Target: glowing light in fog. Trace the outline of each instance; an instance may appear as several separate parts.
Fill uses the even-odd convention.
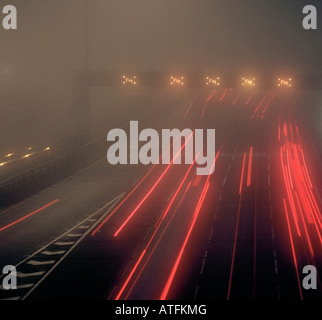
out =
[[[280,87],[291,87],[292,85],[292,78],[285,79],[281,78],[278,78],[278,81],[277,86]]]
[[[245,87],[252,87],[256,86],[256,78],[249,78],[243,77],[242,80],[242,86]]]
[[[10,157],[14,155],[14,153],[10,153],[5,156],[6,158]]]
[[[21,157],[23,158],[21,159],[28,158],[33,154],[31,153],[32,154],[27,154]]]
[[[170,78],[171,80],[170,84],[173,85],[183,86],[184,84],[184,78],[183,76],[179,77],[170,76],[172,77]]]
[[[130,77],[128,76],[123,75],[122,80],[123,78],[123,80],[122,84],[125,85],[135,85],[137,84],[136,79],[137,79],[135,75]]]
[[[220,78],[218,77],[206,77],[206,85],[209,86],[220,86]]]

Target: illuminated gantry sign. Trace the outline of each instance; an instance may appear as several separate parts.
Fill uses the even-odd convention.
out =
[[[251,78],[243,77],[242,80],[242,86],[247,87],[252,87],[256,86],[256,80],[255,78]]]
[[[209,86],[220,86],[220,78],[218,77],[206,77],[206,85]]]
[[[122,80],[123,78],[123,85],[135,85],[137,84],[136,80],[136,76],[130,76],[132,77],[124,75],[123,74]]]
[[[171,80],[170,84],[176,86],[183,86],[184,84],[184,78],[183,76],[179,77],[170,76],[172,77],[170,78]]]
[[[277,86],[280,87],[292,87],[292,78],[285,79],[281,78],[278,78],[278,82]]]

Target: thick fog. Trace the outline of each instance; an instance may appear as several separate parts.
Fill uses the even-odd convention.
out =
[[[37,141],[46,144],[74,134],[77,130],[77,113],[78,75],[81,70],[131,72],[155,70],[159,71],[267,72],[322,73],[322,38],[320,29],[307,31],[302,28],[302,10],[307,1],[271,0],[89,0],[68,0],[64,1],[44,0],[0,0],[0,8],[7,4],[15,4],[18,14],[18,30],[7,31],[0,28],[0,151]],[[108,115],[108,97],[113,88],[102,88],[91,92],[91,112],[99,119],[101,111]],[[322,6],[311,1],[317,7],[319,16],[322,17]]]

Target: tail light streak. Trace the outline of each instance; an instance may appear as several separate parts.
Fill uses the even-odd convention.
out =
[[[265,95],[261,100],[260,102],[254,111],[252,117],[253,118],[255,117],[258,111],[265,101],[267,97],[267,95]]]
[[[220,102],[223,101],[223,100],[225,97],[229,89],[227,87],[224,91],[224,92],[220,98],[219,100]]]
[[[251,100],[254,96],[256,93],[256,91],[254,91],[250,96],[247,101],[246,104],[247,106],[249,104]]]
[[[252,166],[253,150],[253,146],[251,146],[250,149],[249,153],[248,168],[247,185],[247,187],[250,187],[251,183]]]
[[[270,99],[268,101],[264,108],[263,107],[261,118],[263,118],[265,113],[273,100],[275,98],[276,94],[272,95]]]
[[[160,300],[165,300],[167,296],[175,276],[177,270],[184,252],[189,239],[198,217],[205,198],[207,194],[209,188],[209,184],[210,176],[209,174],[205,183],[198,202],[191,220],[189,228],[181,248],[173,266],[171,272],[164,288],[160,297]],[[217,158],[219,154],[219,151],[215,160],[213,163],[214,168],[215,164]]]
[[[187,117],[192,106],[197,96],[197,93],[199,92],[196,92],[193,98],[190,103],[188,108],[184,116],[186,118]]]
[[[298,127],[293,128],[293,123],[289,120],[288,125],[285,121],[283,125],[284,138],[279,142],[283,144],[280,147],[280,160],[283,178],[287,197],[283,199],[284,208],[287,224],[294,265],[296,270],[301,299],[303,299],[302,291],[299,276],[297,256],[297,248],[294,241],[296,235],[300,238],[305,250],[309,253],[308,258],[313,261],[315,254],[315,250],[320,250],[315,245],[322,246],[322,234],[321,213],[314,192],[313,185],[307,167],[306,161],[304,156],[301,138]],[[313,243],[313,236],[312,232],[317,234],[319,240],[318,244]],[[296,234],[293,230],[295,226]],[[290,133],[288,136],[288,129]]]
[[[137,262],[132,269],[130,273],[117,295],[115,300],[119,300],[131,280],[132,280],[133,276],[137,270],[145,255],[148,251],[153,241],[157,235],[164,220],[168,214],[174,202],[187,179],[187,178],[193,167],[195,163],[195,161],[190,166],[176,191],[171,198],[168,204],[161,217],[155,225],[154,227],[154,231],[147,244],[141,254]],[[159,237],[156,243],[153,247],[149,252],[149,256],[146,259],[144,264],[141,268],[141,270],[134,281],[136,282],[138,278],[141,274],[145,267],[148,261],[152,255],[161,239],[163,234],[168,226],[169,222],[168,223]],[[129,295],[135,283],[134,283],[128,292],[127,296]]]
[[[295,250],[293,240],[288,214],[286,203],[285,199],[283,199],[284,208],[286,217],[287,223],[290,239],[291,246],[293,259],[297,277],[298,284],[301,300],[303,300],[302,289],[300,279],[299,277],[298,266]]]
[[[55,204],[60,200],[58,199],[57,199],[53,201],[32,212],[31,212],[28,214],[19,219],[18,219],[11,223],[1,228],[0,227],[0,232],[1,232],[7,229],[32,216]]]
[[[135,191],[145,180],[150,174],[152,172],[156,165],[153,165],[149,170],[143,177],[136,185],[131,191],[116,207],[98,226],[91,234],[91,236],[94,236],[98,231],[118,210],[130,197]]]
[[[127,195],[118,205],[98,226],[91,234],[91,236],[94,236],[102,227],[119,209],[131,196],[146,179],[149,176],[156,166],[157,165],[153,165],[148,171],[141,179],[131,191],[131,192],[127,194]],[[166,152],[170,151],[169,150],[168,148]],[[172,144],[170,147],[171,148]]]
[[[204,188],[200,197],[191,221],[190,224],[187,235],[186,236],[183,243],[173,267],[169,277],[164,288],[160,297],[160,300],[165,300],[167,296],[173,281],[175,275],[179,265],[185,249],[193,229],[199,214],[206,195],[209,188],[209,181],[207,178]]]
[[[143,198],[135,208],[126,219],[122,224],[117,230],[114,234],[114,237],[117,237],[118,235],[128,223],[132,218],[141,206],[145,201],[151,194],[155,189],[159,183],[161,181],[172,165],[175,159],[180,155],[182,150],[185,146],[187,142],[191,139],[192,135],[192,133],[187,140],[186,140],[184,145],[181,148],[179,152],[175,155],[170,163],[166,168],[161,175],[154,184],[149,191]]]
[[[138,259],[119,291],[115,299],[118,300],[122,297],[126,299],[129,297],[130,293],[138,279],[142,273],[150,258],[154,251],[157,247],[161,239],[177,209],[176,208],[169,219],[168,218],[166,224],[153,247],[151,248],[152,243],[155,239],[162,225],[164,224],[166,216],[169,214],[170,210],[188,178],[193,167],[193,163],[187,171],[180,183],[176,191],[172,196],[168,204],[161,217],[154,226],[154,231],[147,244]],[[190,222],[188,231],[185,237],[181,248],[173,266],[171,272],[160,297],[160,299],[165,299],[171,286],[178,267],[194,226],[207,193],[208,192],[210,175],[208,175],[199,198],[198,202]],[[215,160],[211,166],[214,166],[219,156],[221,149],[228,139],[231,133],[229,132],[216,155]],[[177,207],[180,205],[192,184],[194,176],[187,185],[184,191],[183,197]],[[144,263],[140,268],[140,272],[138,269],[148,251],[149,251],[149,255],[145,258]],[[124,296],[125,291],[128,286],[132,281],[131,287],[127,289],[127,294]],[[136,272],[137,274],[135,279],[132,278]],[[196,157],[194,161],[195,162],[197,157]]]
[[[240,183],[239,192],[240,196],[242,194],[242,190],[244,177],[245,163],[246,157],[246,153],[244,153],[243,158],[242,170],[241,175]]]
[[[211,94],[206,100],[201,116],[201,118],[203,118],[208,104],[211,99],[212,99],[216,92],[216,90],[213,90]]]
[[[232,106],[234,106],[243,93],[242,91],[240,94],[238,94],[232,103]]]

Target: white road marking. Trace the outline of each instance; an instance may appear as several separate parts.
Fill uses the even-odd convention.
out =
[[[101,208],[93,213],[90,217],[92,217],[96,215],[96,214],[110,205],[111,205],[109,209],[98,219],[96,223],[81,236],[58,261],[57,260],[55,264],[32,288],[32,289],[27,292],[22,298],[22,300],[24,300],[43,282],[56,268],[68,255],[83,239],[84,237],[88,235],[88,234],[100,221],[104,219],[107,214],[111,211],[119,199],[120,199],[124,196],[125,192],[123,192],[112,200],[110,201]],[[72,230],[76,228],[83,223],[89,219],[87,218],[66,232],[65,233],[48,244],[43,248],[47,247],[52,244],[56,244],[58,239],[63,237],[67,234],[69,234]],[[38,250],[34,255],[38,254],[37,253],[42,251],[43,250]],[[19,263],[21,264],[23,261]]]
[[[209,236],[208,241],[211,241],[213,234],[214,228],[212,225],[211,231]]]
[[[43,261],[31,260],[29,260],[31,261],[28,261],[28,264],[36,266],[44,265],[48,265],[53,264],[57,261],[53,260]]]
[[[63,242],[65,241],[57,241],[59,242],[55,242],[54,244],[60,246],[62,246],[71,245],[75,243],[74,241],[66,242],[68,241]]]
[[[69,237],[80,237],[82,234],[81,233],[75,234],[71,233],[66,235]]]
[[[167,200],[168,203],[169,201],[173,195],[175,191],[174,189],[169,196]]]
[[[268,173],[269,181],[269,191],[270,211],[271,227],[272,241],[273,245],[274,265],[274,270],[276,275],[278,275],[278,266],[277,255],[275,247],[275,236],[273,224],[272,207],[271,199],[272,201],[271,192],[271,188],[270,173],[271,165],[270,167],[271,160],[271,156],[272,144],[273,136],[272,134],[270,141],[269,147],[268,162],[268,169],[269,175]],[[277,300],[280,300],[280,289],[278,284],[276,284],[276,290]]]
[[[143,179],[143,175],[141,175],[137,180],[136,179],[132,185],[133,188],[139,181],[139,179],[140,181],[142,177]]]
[[[22,278],[30,277],[39,276],[43,275],[45,272],[46,271],[38,271],[40,272],[26,273],[18,272],[17,275],[17,277]]]
[[[277,260],[278,259],[274,259],[274,265],[275,273],[278,274]]]
[[[199,285],[197,285],[196,288],[194,296],[194,300],[196,300],[198,293],[199,289]]]
[[[44,251],[43,250],[42,254],[47,255],[60,255],[65,253],[66,251],[67,250],[53,251],[46,251],[48,250]]]
[[[200,272],[200,275],[204,274],[203,273],[206,260],[204,257],[202,264]]]
[[[226,182],[227,177],[227,173],[226,175],[223,182],[222,186],[224,186]]]
[[[18,284],[17,289],[24,289],[33,287],[35,285],[33,283],[30,283],[28,284],[19,285]]]
[[[146,234],[143,240],[144,242],[152,229],[150,226],[149,229],[148,229]]]
[[[77,172],[73,175],[65,179],[70,179],[71,177],[76,176],[90,168],[94,167],[97,164],[101,162],[107,158],[105,157],[102,158],[90,165],[84,168]]]

